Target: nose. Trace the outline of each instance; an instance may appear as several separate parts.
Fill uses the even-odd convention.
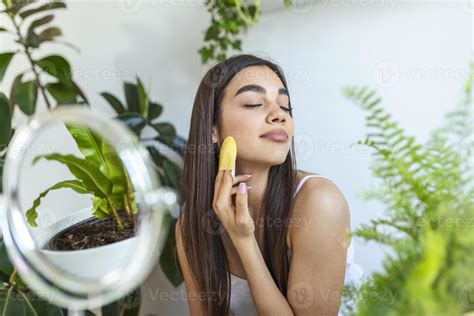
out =
[[[274,103],[273,102],[269,113],[267,117],[269,122],[271,123],[276,122],[282,122],[282,123],[286,121],[286,112],[283,111],[278,104]]]

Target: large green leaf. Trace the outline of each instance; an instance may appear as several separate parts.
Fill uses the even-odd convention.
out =
[[[20,316],[25,315],[26,311],[26,307],[24,301],[20,298],[18,298],[15,292],[13,287],[11,287],[7,290],[0,291],[0,312],[2,316],[16,315]]]
[[[50,22],[54,19],[54,15],[47,15],[45,16],[40,18],[32,22],[29,27],[27,32],[28,34],[33,33],[35,28],[39,27],[46,24]]]
[[[92,200],[93,201],[93,205],[92,212],[96,218],[104,218],[108,217],[112,215],[112,211],[108,202],[107,199],[94,196]]]
[[[140,79],[137,76],[137,91],[139,104],[139,108],[140,112],[145,119],[146,120],[148,120],[149,108],[149,103],[148,96],[142,83]]]
[[[45,86],[47,90],[54,98],[57,101],[58,105],[67,104],[73,104],[77,103],[77,95],[74,87],[72,84],[68,84],[61,82],[57,82],[55,83],[50,83]]]
[[[56,154],[49,154],[37,156],[33,161],[34,163],[43,158],[48,160],[57,161],[67,166],[70,172],[79,180],[81,180],[88,191],[93,192],[95,196],[106,197],[111,193],[112,188],[112,184],[108,178],[100,171],[99,165],[91,161],[71,155],[64,155],[54,153]]]
[[[43,58],[37,61],[36,60],[37,65],[43,69],[47,73],[65,82],[69,82],[71,79],[71,68],[69,63],[66,59],[61,56],[57,55],[52,55]]]
[[[95,161],[100,167],[100,171],[113,183],[112,194],[124,194],[126,187],[126,181],[124,168],[122,162],[115,151],[105,140],[100,138],[99,136],[89,129],[72,124],[68,124],[67,127],[72,136],[75,140],[78,147],[87,160]]]
[[[9,142],[11,134],[11,111],[9,102],[7,98],[4,93],[0,92],[0,152],[2,152],[5,148]]]
[[[33,115],[35,112],[37,99],[38,87],[35,79],[30,81],[22,82],[17,85],[15,89],[15,101],[19,106],[22,111],[27,115]]]
[[[15,54],[14,52],[6,52],[8,53],[4,53],[0,54],[0,83],[1,83],[4,77],[4,75],[7,69],[9,64],[10,64],[11,60]]]
[[[0,239],[0,272],[9,277],[13,272],[14,268],[12,264],[9,260],[5,244],[3,239]]]
[[[182,271],[177,258],[176,253],[175,226],[175,222],[176,222],[170,214],[166,211],[164,220],[166,225],[164,226],[169,226],[168,233],[164,247],[159,259],[161,268],[168,279],[175,287],[179,286],[183,281]]]
[[[117,114],[121,114],[125,112],[126,112],[126,110],[122,103],[113,95],[109,93],[105,92],[101,93],[101,94],[114,109],[115,110]]]
[[[81,181],[77,180],[67,180],[58,183],[45,190],[35,199],[31,208],[27,210],[26,214],[27,222],[33,227],[37,227],[36,219],[38,215],[36,210],[41,203],[41,199],[45,197],[50,191],[65,188],[71,189],[80,194],[92,194],[93,192],[88,191],[88,190]]]
[[[35,32],[33,30],[29,32],[28,32],[26,37],[23,42],[27,47],[36,48],[38,48],[40,44],[40,42],[39,35]]]
[[[36,8],[25,10],[19,13],[19,14],[23,19],[33,14],[41,12],[48,10],[57,9],[66,7],[65,3],[61,2],[57,1],[59,2],[50,2],[46,4],[40,6]]]
[[[98,164],[102,173],[110,179],[111,179],[111,173],[105,161],[105,157],[101,150],[102,146],[103,140],[88,128],[82,127],[75,124],[66,124],[66,126],[71,135],[74,139],[79,149],[86,159],[94,162]]]
[[[115,149],[106,142],[102,142],[101,147],[101,153],[104,155],[105,159],[104,159],[106,166],[109,171],[109,178],[113,184],[112,194],[125,194],[127,182],[126,181],[126,172],[123,164]]]
[[[149,102],[149,106],[148,119],[150,122],[152,121],[161,115],[163,108],[161,104],[153,102]]]
[[[29,315],[40,316],[44,315],[51,316],[60,316],[64,315],[64,314],[61,308],[50,303],[42,298],[39,297],[35,294],[30,292],[26,295],[23,291],[19,291],[20,298],[24,301],[25,305],[26,315],[29,316]]]
[[[137,85],[127,82],[124,83],[124,88],[128,110],[131,112],[136,113],[140,113],[140,109],[139,100]]]
[[[161,123],[156,123],[151,125],[159,134],[158,138],[165,141],[165,143],[170,143],[176,136],[176,131],[173,125],[169,123],[163,122]]]
[[[57,27],[50,27],[40,32],[42,33],[40,33],[38,36],[39,38],[39,42],[42,43],[44,42],[53,40],[54,38],[62,35],[62,34],[61,30]]]

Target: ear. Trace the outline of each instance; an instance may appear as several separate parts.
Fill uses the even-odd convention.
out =
[[[212,142],[218,145],[219,143],[219,135],[218,131],[217,126],[213,126],[212,129]]]

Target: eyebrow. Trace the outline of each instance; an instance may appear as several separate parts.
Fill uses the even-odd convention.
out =
[[[266,94],[266,89],[259,85],[253,84],[249,84],[251,85],[246,85],[241,87],[236,93],[234,96],[234,97],[241,93],[248,91],[252,91],[264,94]],[[288,92],[286,88],[281,88],[278,90],[278,94],[280,95],[284,95],[289,96]]]

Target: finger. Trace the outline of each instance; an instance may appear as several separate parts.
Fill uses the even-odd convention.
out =
[[[233,185],[234,185],[241,182],[248,181],[251,177],[252,176],[244,175],[238,175],[234,178]]]
[[[233,195],[237,193],[239,188],[238,184],[237,186],[235,186],[232,188],[231,195]],[[253,186],[249,186],[247,185],[246,187],[247,191],[251,189],[252,187]]]
[[[222,170],[219,170],[216,177],[215,182],[214,191],[213,200],[213,204],[214,204],[217,198],[219,191],[221,181],[223,172]]]
[[[216,202],[220,204],[221,205],[229,206],[229,208],[232,204],[231,197],[232,181],[232,177],[230,173],[230,170],[223,170],[222,179],[221,178],[220,186]]]
[[[248,196],[245,182],[242,182],[239,186],[239,191],[236,196],[236,221],[239,222],[243,222],[249,216],[248,203]]]

